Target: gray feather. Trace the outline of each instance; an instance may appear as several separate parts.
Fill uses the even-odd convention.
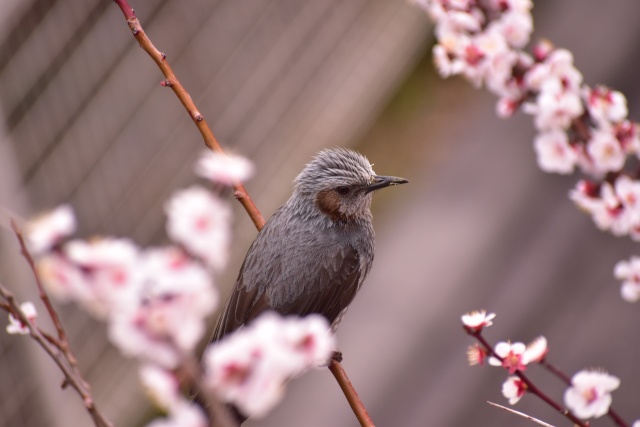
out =
[[[373,181],[375,174],[366,158],[352,150],[338,148],[321,151],[296,178],[294,191],[291,197],[267,222],[248,251],[230,297],[218,322],[213,339],[217,340],[241,327],[267,310],[274,310],[284,315],[296,314],[302,316],[313,313],[322,314],[336,329],[343,313],[356,295],[369,271],[374,257],[374,236],[370,210],[371,196],[363,189]],[[318,207],[318,194],[346,185],[353,189],[353,194],[340,199],[340,209],[335,216],[329,216]]]

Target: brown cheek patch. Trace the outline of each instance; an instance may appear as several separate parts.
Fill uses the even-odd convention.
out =
[[[340,206],[340,199],[338,195],[332,190],[322,190],[317,194],[315,202],[317,206],[320,210],[322,212],[334,221],[343,219],[343,215],[339,212]]]

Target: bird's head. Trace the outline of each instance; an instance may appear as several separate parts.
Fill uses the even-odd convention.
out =
[[[315,157],[302,171],[295,180],[295,192],[306,199],[311,200],[322,213],[334,221],[352,221],[370,215],[371,200],[373,191],[389,186],[409,182],[402,178],[376,175],[366,157],[352,150],[341,148],[334,148],[321,151]]]

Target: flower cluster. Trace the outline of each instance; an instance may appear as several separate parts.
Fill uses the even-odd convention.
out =
[[[489,357],[489,365],[502,367],[507,370],[510,375],[503,384],[502,388],[502,392],[512,405],[518,402],[528,388],[526,382],[518,376],[512,375],[517,372],[522,372],[526,370],[528,365],[532,363],[538,363],[545,359],[548,350],[546,337],[540,336],[527,345],[520,342],[498,342],[493,350],[494,356]]]
[[[582,74],[574,66],[572,53],[565,49],[556,48],[546,40],[534,45],[530,54],[522,50],[528,43],[533,27],[531,11],[533,5],[531,0],[411,0],[425,10],[434,22],[437,42],[433,49],[436,67],[442,76],[463,75],[477,87],[483,86],[499,97],[496,108],[498,115],[504,118],[513,115],[518,109],[533,116],[537,133],[533,142],[538,164],[546,172],[569,174],[579,168],[583,173],[593,176],[596,182],[581,181],[571,193],[571,199],[582,209],[592,216],[597,226],[616,235],[629,235],[636,240],[640,240],[640,181],[624,170],[629,157],[640,158],[640,138],[637,125],[628,120],[627,100],[623,94],[604,86],[589,87],[584,83]]]
[[[334,348],[334,343],[328,322],[321,316],[311,315],[301,319],[294,317],[283,318],[268,312],[259,317],[254,323],[210,346],[203,357],[205,368],[205,383],[225,400],[234,402],[243,413],[258,417],[262,416],[280,400],[285,380],[304,372],[309,366],[325,365]]]
[[[436,44],[433,51],[436,65],[441,75],[447,77],[451,75],[462,74],[478,87],[484,84],[496,93],[511,93],[513,89],[509,81],[513,68],[521,61],[517,50],[528,43],[533,26],[530,10],[532,5],[530,0],[495,1],[479,2],[470,0],[452,1],[415,1],[424,8],[435,23]]]
[[[532,55],[521,50],[528,44],[533,27],[531,11],[532,0],[487,0],[483,1],[415,0],[417,4],[424,8],[435,23],[437,42],[433,50],[436,66],[443,78],[460,73],[478,87],[484,85],[499,98],[496,109],[500,116],[509,117],[519,108],[524,112],[533,115],[536,128],[539,132],[534,141],[534,146],[540,167],[545,171],[567,174],[579,167],[585,172],[598,177],[621,170],[629,154],[637,156],[640,150],[640,142],[635,125],[627,120],[627,105],[625,96],[604,86],[591,88],[584,84],[582,74],[574,67],[572,53],[565,49],[557,49],[546,40],[533,47]]]
[[[633,180],[624,174],[610,180],[613,182],[606,181],[599,183],[583,180],[579,181],[577,185],[570,193],[570,197],[581,209],[590,214],[598,228],[609,231],[616,236],[629,235],[636,241],[640,241],[640,181]]]
[[[70,239],[77,226],[72,209],[65,205],[29,223],[26,228],[26,243],[37,256],[37,268],[43,283],[50,293],[62,300],[75,302],[95,317],[107,322],[109,340],[124,354],[141,361],[141,378],[153,401],[169,415],[152,422],[151,427],[188,426],[198,427],[208,425],[207,416],[183,395],[178,373],[194,359],[196,347],[206,330],[206,319],[217,309],[219,297],[212,273],[226,264],[231,236],[230,228],[231,212],[227,203],[203,187],[196,186],[177,192],[165,205],[167,234],[176,244],[160,247],[142,248],[127,238],[96,237],[89,240]],[[253,323],[206,350],[205,364],[206,372],[197,380],[220,398],[235,404],[245,413],[263,415],[280,399],[285,381],[313,366],[327,361],[334,345],[329,325],[322,317],[284,318],[271,314],[256,319]],[[250,176],[253,166],[243,157],[206,153],[197,161],[196,172],[217,186],[233,184]],[[7,332],[24,334],[29,332],[28,327],[10,315]],[[28,302],[20,309],[33,324],[36,315],[34,306]]]
[[[491,325],[491,321],[496,315],[492,313],[487,315],[485,310],[468,313],[462,316],[462,323],[467,332],[480,342],[469,347],[467,353],[470,365],[482,365],[487,358],[490,365],[501,367],[508,371],[509,375],[502,386],[502,393],[511,405],[515,404],[530,390],[547,401],[551,400],[539,390],[531,386],[531,380],[524,375],[529,365],[537,362],[568,383],[568,387],[564,394],[564,403],[575,419],[586,419],[603,416],[609,412],[612,398],[610,393],[619,387],[620,380],[602,370],[587,369],[576,373],[570,381],[555,368],[551,369],[546,360],[548,349],[546,337],[540,336],[527,345],[520,342],[500,342],[492,349],[481,336],[482,328]],[[633,427],[640,426],[640,420]]]

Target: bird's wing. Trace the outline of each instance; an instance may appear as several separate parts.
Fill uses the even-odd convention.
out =
[[[329,251],[315,247],[312,253],[300,249],[300,245],[293,243],[281,245],[281,251],[275,253],[262,246],[271,239],[263,235],[258,237],[250,249],[242,266],[234,287],[214,332],[213,341],[217,340],[246,324],[265,311],[274,310],[283,315],[305,315],[313,313],[322,314],[331,324],[335,321],[353,299],[371,263],[363,262],[358,251],[350,244],[335,246]],[[264,232],[270,234],[274,230],[265,229]]]
[[[354,298],[368,269],[364,264],[359,253],[352,245],[346,245],[331,251],[331,256],[319,257],[318,261],[310,266],[302,279],[304,283],[304,296],[281,301],[277,310],[282,314],[291,314],[304,315],[315,313],[323,315],[330,323],[334,322]]]
[[[233,332],[256,317],[259,314],[270,309],[264,292],[261,292],[260,286],[255,286],[249,289],[245,286],[243,278],[243,271],[247,262],[245,259],[231,294],[226,303],[222,313],[219,318],[211,342],[216,341],[228,334]]]

